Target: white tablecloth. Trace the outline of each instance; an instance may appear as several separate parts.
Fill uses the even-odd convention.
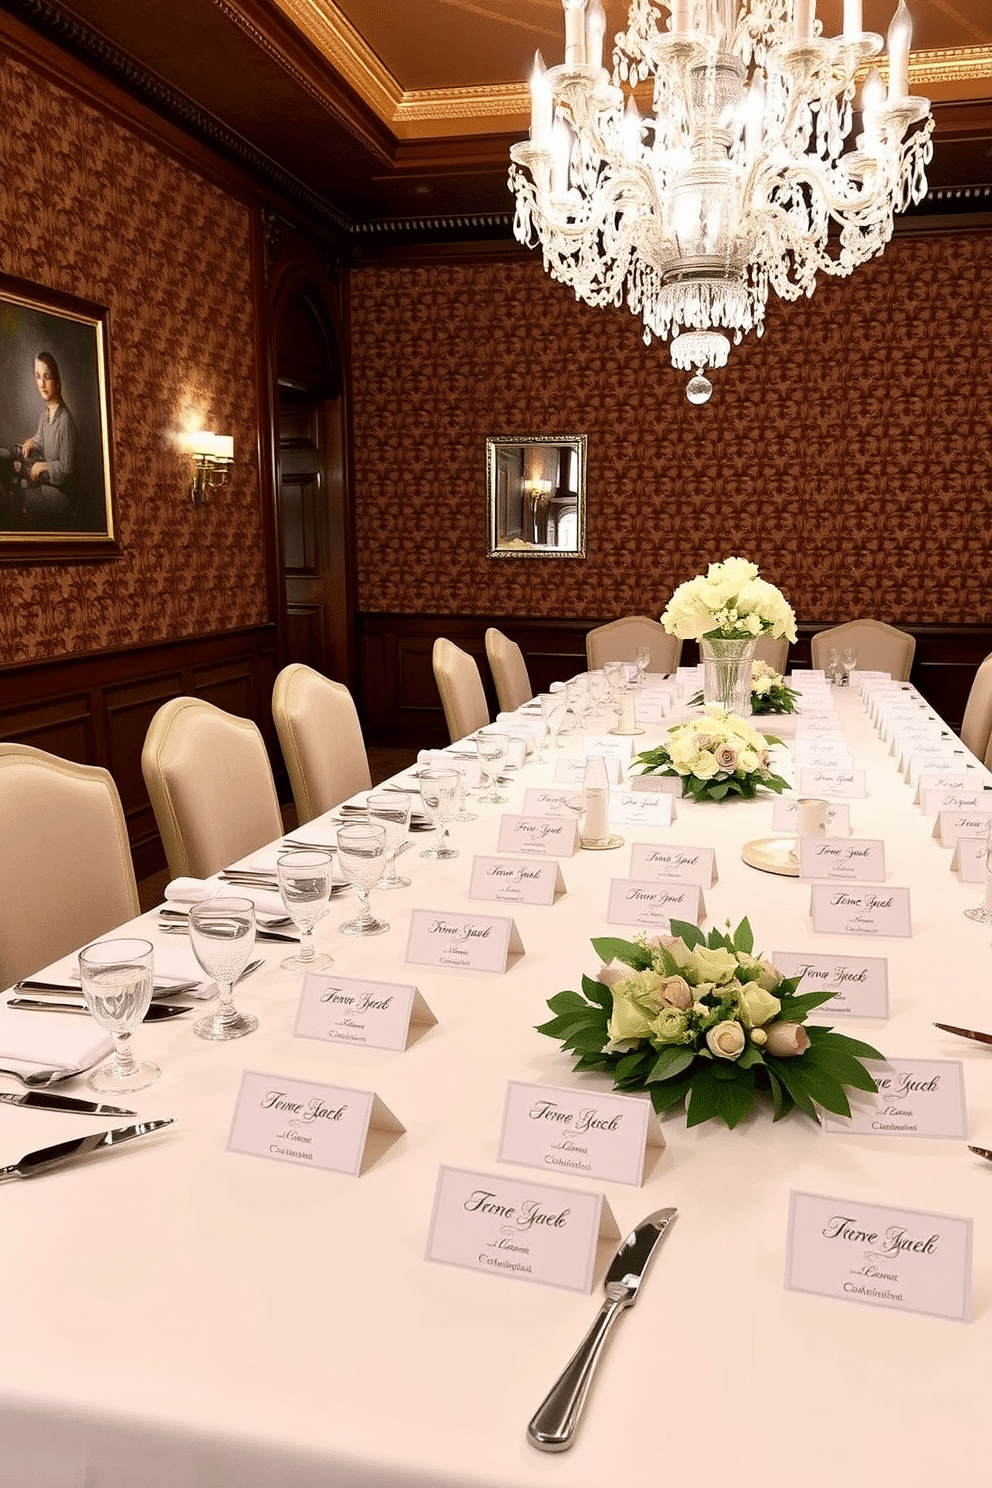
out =
[[[824,1135],[798,1112],[774,1126],[765,1108],[732,1133],[713,1121],[687,1132],[681,1112],[664,1120],[667,1148],[651,1161],[642,1187],[599,1184],[624,1231],[660,1205],[680,1210],[637,1305],[619,1324],[570,1453],[541,1455],[526,1443],[525,1425],[599,1308],[603,1256],[591,1296],[428,1264],[422,1259],[439,1163],[492,1171],[507,1079],[574,1082],[569,1059],[533,1028],[547,1016],[545,999],[596,967],[590,936],[611,932],[605,918],[608,879],[628,874],[628,851],[581,853],[561,865],[568,892],[555,906],[514,911],[527,954],[506,976],[432,971],[403,962],[411,908],[463,909],[473,851],[494,853],[501,807],[481,806],[477,824],[452,828],[460,858],[442,867],[420,859],[421,836],[399,862],[414,887],[372,898],[392,930],[362,943],[334,933],[354,901],[337,899],[316,933],[340,972],[418,984],[439,1022],[401,1054],[355,1049],[292,1037],[299,982],[276,969],[284,947],[260,944],[269,966],[244,984],[238,998],[262,1023],[253,1037],[221,1045],[196,1040],[186,1019],[140,1028],[135,1043],[163,1067],[160,1081],[132,1099],[142,1117],[175,1116],[174,1128],[102,1160],[1,1189],[0,1483],[30,1488],[560,1488],[594,1488],[623,1479],[696,1488],[884,1482],[976,1488],[988,1482],[987,1392],[992,1281],[992,1170],[960,1142]],[[848,739],[868,772],[869,799],[850,803],[853,831],[885,838],[889,883],[911,885],[914,937],[863,944],[811,933],[808,885],[745,867],[740,844],[771,832],[772,800],[679,806],[676,823],[663,833],[624,831],[625,838],[714,844],[720,881],[706,893],[710,924],[750,916],[759,950],[841,950],[889,957],[890,1021],[844,1023],[891,1055],[960,1058],[965,1066],[971,1141],[992,1146],[992,1052],[936,1031],[933,1019],[992,1030],[990,931],[962,916],[981,890],[959,882],[853,692],[838,695]],[[968,1325],[797,1294],[782,1288],[790,1188],[975,1217],[973,1321]],[[375,1090],[408,1131],[357,1180],[227,1153],[225,1144],[241,1074],[245,1067]],[[0,1107],[0,1163],[102,1123]],[[550,779],[550,767],[530,766],[529,783]],[[518,810],[523,778],[509,790]]]

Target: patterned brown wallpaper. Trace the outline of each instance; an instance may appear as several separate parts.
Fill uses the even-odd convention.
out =
[[[359,602],[362,610],[574,617],[660,612],[673,588],[715,558],[744,553],[788,593],[801,620],[837,620],[864,613],[892,622],[987,622],[992,601],[992,234],[898,241],[847,280],[823,282],[810,302],[770,305],[766,335],[735,348],[709,405],[690,407],[664,347],[644,348],[638,324],[626,311],[592,311],[545,275],[537,258],[506,264],[367,269],[353,275],[356,489],[359,540]],[[490,562],[485,556],[485,435],[588,433],[588,559]]]
[[[0,54],[1,166],[4,178],[0,270],[111,307],[111,358],[116,478],[123,557],[108,562],[0,567],[0,663],[179,637],[256,623],[265,619],[264,562],[256,450],[254,327],[248,209],[138,136]],[[188,499],[188,465],[170,449],[166,435],[195,413],[206,427],[235,435],[236,474],[204,507],[194,509]]]

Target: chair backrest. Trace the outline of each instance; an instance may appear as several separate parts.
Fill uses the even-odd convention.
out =
[[[435,679],[439,690],[451,741],[462,738],[491,721],[478,666],[474,658],[444,638],[437,638],[433,650],[433,667]]]
[[[106,769],[70,762],[26,745],[0,742],[0,988],[8,986],[135,917],[140,910],[124,815],[116,786]]]
[[[272,704],[274,722],[293,791],[299,824],[306,823],[371,785],[371,777],[359,717],[349,690],[305,665],[294,663],[281,670],[274,684]]]
[[[992,739],[992,653],[983,660],[978,668],[969,693],[962,722],[960,738],[965,745],[978,759],[984,760]]]
[[[140,762],[172,876],[208,876],[282,834],[282,819],[267,752],[259,729],[252,721],[229,714],[202,699],[186,696],[171,699],[154,715],[145,740]]]
[[[854,650],[858,669],[889,672],[893,680],[909,680],[916,644],[914,637],[885,623],[869,618],[862,618],[819,632],[812,638],[811,651],[813,669],[825,669],[829,648]]]
[[[607,661],[633,661],[639,648],[646,645],[651,654],[647,670],[653,673],[672,673],[678,668],[682,647],[681,640],[669,634],[659,622],[643,616],[633,616],[622,618],[591,630],[586,637],[587,664],[590,670],[599,670]]]
[[[780,674],[784,674],[787,668],[789,643],[786,638],[774,638],[770,636],[762,636],[756,640],[755,659],[762,661],[771,667]]]
[[[488,628],[485,635],[485,641],[488,660],[495,684],[500,710],[505,711],[514,711],[534,696],[523,654],[519,646],[495,628]]]

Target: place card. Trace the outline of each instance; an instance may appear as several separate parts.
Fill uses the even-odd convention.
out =
[[[420,750],[418,754],[418,764],[434,769],[445,769],[457,772],[461,776],[465,789],[479,789],[482,784],[482,775],[481,760],[477,757],[462,756],[443,750]]]
[[[983,772],[979,772],[973,767],[965,767],[961,761],[957,761],[949,770],[926,770],[918,775],[916,802],[921,803],[927,791],[971,791],[983,786],[988,776]]]
[[[836,714],[824,714],[812,719],[808,714],[799,714],[794,735],[797,743],[818,742],[826,733],[833,741],[844,738],[844,725]]]
[[[663,722],[668,714],[670,699],[669,694],[658,692],[648,692],[643,690],[638,692],[636,699],[636,714],[638,723],[643,724],[647,723],[656,724]]]
[[[853,767],[853,758],[846,748],[837,749],[828,747],[815,748],[804,745],[794,749],[794,767],[801,775],[803,771],[816,768],[823,770],[840,771],[851,771]]]
[[[907,775],[912,760],[917,759],[926,760],[931,764],[954,753],[953,748],[945,738],[931,737],[929,738],[915,738],[908,741],[896,751],[898,760],[898,768],[901,774]]]
[[[618,1239],[620,1233],[604,1195],[443,1165],[439,1169],[425,1256],[426,1260],[511,1279],[587,1293],[591,1292],[599,1241]]]
[[[878,1087],[878,1093],[850,1091],[852,1115],[847,1119],[825,1111],[819,1113],[823,1132],[895,1136],[913,1138],[966,1139],[967,1123],[963,1066],[961,1060],[887,1059],[883,1061],[865,1061]]]
[[[641,1185],[647,1146],[664,1147],[665,1141],[649,1098],[522,1082],[510,1080],[507,1087],[498,1152],[499,1161],[542,1169],[560,1170],[596,1179]]]
[[[811,884],[811,913],[814,931],[849,935],[907,937],[912,936],[909,887],[874,887],[854,885],[842,887],[823,882]]]
[[[621,766],[626,766],[632,758],[634,751],[633,741],[630,737],[605,735],[587,735],[583,742],[584,755],[588,756],[598,756],[617,760]]]
[[[971,1319],[972,1219],[794,1191],[790,1194],[785,1281],[786,1289],[966,1322]]]
[[[798,799],[793,796],[779,796],[773,801],[773,831],[796,834]],[[830,834],[836,837],[850,833],[850,806],[845,803],[834,801],[828,804],[826,822]]]
[[[561,785],[529,787],[524,790],[523,814],[532,817],[546,818],[551,817],[563,817],[574,821],[582,808],[582,774],[574,785]],[[575,761],[584,772],[585,761]]]
[[[366,1047],[404,1051],[407,1046],[411,1024],[433,1026],[437,1021],[416,986],[337,976],[326,972],[311,972],[304,976],[294,1029],[295,1036]]]
[[[564,757],[556,760],[554,770],[554,781],[556,785],[573,787],[569,793],[574,799],[574,786],[582,787],[586,763],[585,758]],[[607,761],[608,766],[612,763],[615,767],[615,776],[618,780],[621,773],[618,761]]]
[[[665,792],[646,792],[635,790],[614,790],[609,793],[609,820],[611,826],[670,827],[676,816],[675,795]]]
[[[947,751],[942,744],[934,750],[917,747],[909,756],[899,762],[899,772],[915,787],[923,771],[947,769],[960,769],[963,751],[956,755]]]
[[[714,848],[702,846],[698,847],[675,844],[666,845],[637,843],[631,847],[630,872],[631,878],[655,881],[673,881],[697,884],[704,889],[718,882]]]
[[[863,958],[794,952],[776,951],[771,957],[773,965],[786,977],[802,977],[799,994],[832,990],[834,994],[830,1001],[813,1010],[811,1018],[833,1018],[840,1016],[887,1019],[889,1015],[887,965],[887,958]]]
[[[798,838],[798,849],[800,877],[806,879],[857,881],[867,883],[885,881],[884,841],[876,839],[825,837],[807,837]]]
[[[800,796],[839,797],[850,799],[863,799],[866,795],[866,773],[864,769],[838,768],[816,766],[800,769],[798,792]]]
[[[956,842],[951,863],[951,870],[956,872],[961,882],[982,883],[986,881],[989,842],[987,838],[962,836]]]
[[[615,879],[611,881],[607,916],[607,920],[614,924],[667,929],[672,917],[698,925],[705,914],[705,906],[702,893],[698,885],[677,886],[644,880]]]
[[[557,897],[566,891],[558,862],[553,859],[542,862],[476,856],[473,860],[468,896],[472,899],[543,905],[552,905]]]
[[[545,816],[505,815],[501,818],[497,845],[499,853],[520,853],[549,856],[573,856],[579,847],[578,820],[573,812],[569,818]]]
[[[413,909],[405,959],[409,963],[471,971],[502,973],[509,969],[510,959],[523,953],[523,946],[513,920],[509,918]]]
[[[635,792],[656,793],[661,794],[666,793],[672,795],[676,799],[681,799],[683,795],[683,779],[680,775],[643,774],[631,775],[628,784],[629,788]]]
[[[244,1070],[227,1143],[228,1151],[354,1176],[360,1175],[371,1130],[395,1137],[406,1130],[375,1093],[250,1070]]]
[[[977,789],[925,789],[920,792],[920,802],[924,816],[935,816],[943,810],[992,810],[992,795],[987,788],[979,785]]]
[[[939,838],[942,847],[953,847],[960,836],[973,836],[987,834],[992,823],[992,808],[959,811],[943,809],[939,811],[934,826],[932,835]]]

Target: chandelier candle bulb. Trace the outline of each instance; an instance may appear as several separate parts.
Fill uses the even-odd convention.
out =
[[[603,65],[603,55],[606,26],[606,17],[601,0],[588,0],[586,16],[585,41],[587,65],[599,70]]]
[[[913,31],[912,20],[904,0],[901,0],[888,29],[887,43],[889,75],[888,88],[888,100],[891,105],[903,99],[908,95],[908,64]]]
[[[534,66],[530,78],[531,108],[531,125],[530,132],[531,142],[535,149],[546,150],[550,149],[553,119],[554,104],[553,95],[547,79],[547,71],[540,49],[535,54]]]
[[[795,0],[794,21],[794,28],[795,40],[800,43],[812,41],[815,12],[815,0]]]
[[[585,0],[562,0],[565,16],[565,66],[577,64],[583,65],[585,61]]]
[[[554,198],[564,199],[568,191],[569,162],[572,143],[571,130],[559,115],[555,120],[551,134],[551,152],[552,156],[551,175],[551,193]]]
[[[636,163],[640,152],[642,121],[640,113],[635,99],[631,96],[627,102],[623,124],[623,138],[622,151],[625,162],[632,165]]]
[[[687,34],[691,29],[691,0],[671,0],[669,29],[672,34]]]
[[[843,13],[843,26],[842,35],[846,38],[853,38],[859,36],[862,32],[863,23],[862,14],[862,0],[844,0]]]

